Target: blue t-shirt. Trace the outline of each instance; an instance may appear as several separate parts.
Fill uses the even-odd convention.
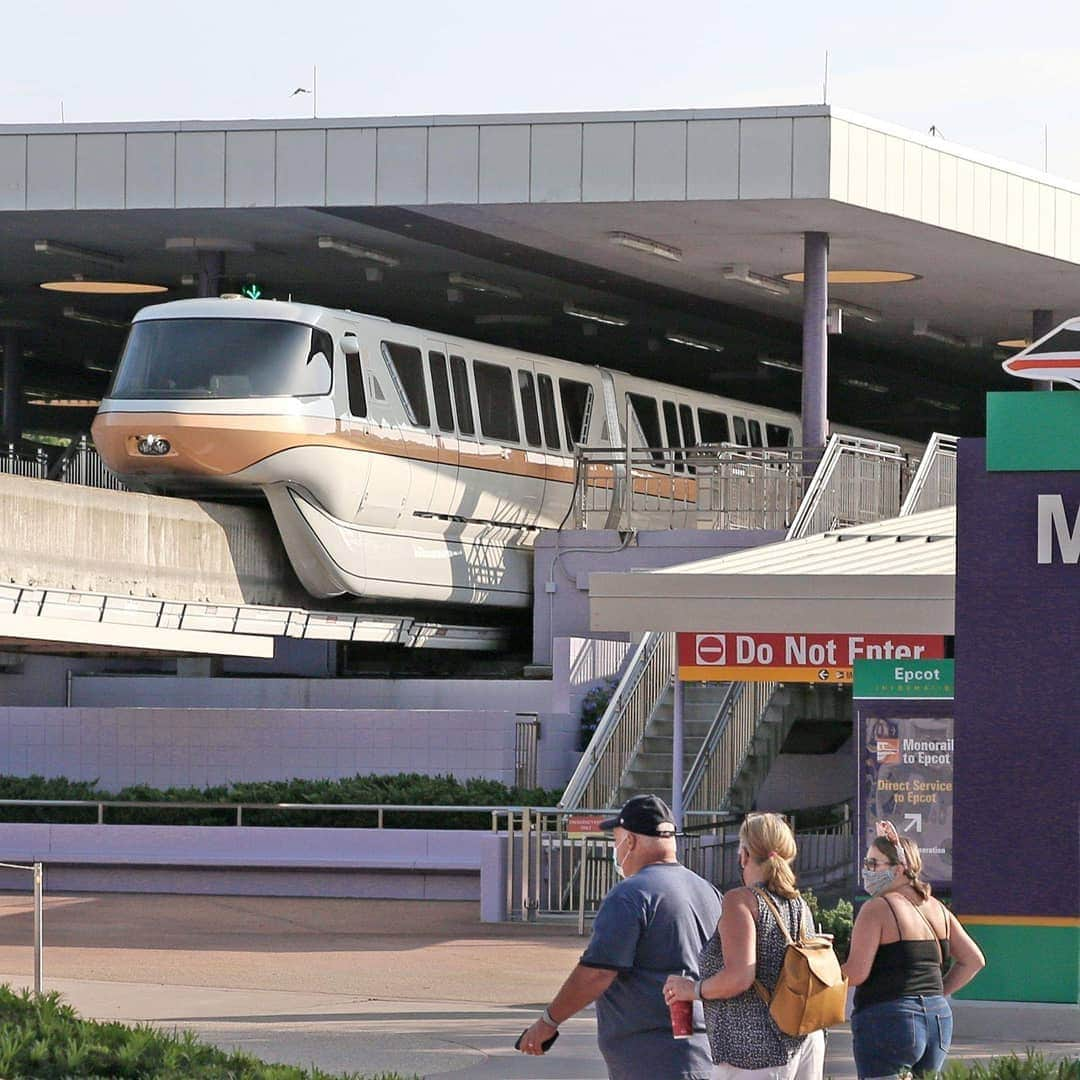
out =
[[[700,953],[716,928],[721,912],[721,895],[714,886],[678,863],[653,863],[616,885],[606,896],[598,912],[590,941],[580,961],[583,966],[617,971],[617,977],[597,1001],[598,1043],[612,1080],[708,1080],[712,1067],[700,1003],[694,1003],[695,1034],[689,1039],[673,1039],[668,1007],[661,992],[668,975],[684,972],[696,980]]]

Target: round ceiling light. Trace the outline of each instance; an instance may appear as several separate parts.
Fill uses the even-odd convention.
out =
[[[65,280],[44,282],[39,286],[45,290],[69,293],[110,295],[129,294],[146,294],[166,292],[168,287],[160,285],[143,283],[108,281]]]
[[[919,279],[920,275],[908,272],[876,269],[834,269],[828,271],[828,284],[846,285],[865,284],[900,283]],[[783,280],[800,283],[804,282],[804,273],[799,271],[782,274]]]
[[[999,347],[1021,349],[1025,348],[1032,343],[1025,339],[1008,339],[999,341],[996,343]]]

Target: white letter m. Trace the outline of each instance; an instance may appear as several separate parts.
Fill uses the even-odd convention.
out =
[[[1080,564],[1080,506],[1078,506],[1076,517],[1072,528],[1069,527],[1063,496],[1039,494],[1038,499],[1038,564],[1050,564],[1053,560],[1053,542],[1056,537],[1061,556],[1061,561],[1066,564]]]

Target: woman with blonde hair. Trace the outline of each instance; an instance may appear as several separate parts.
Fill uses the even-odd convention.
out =
[[[756,979],[771,993],[779,977],[788,940],[776,919],[781,916],[792,939],[813,931],[811,910],[798,892],[792,865],[797,852],[793,832],[781,816],[773,813],[749,814],[740,827],[738,859],[744,886],[726,892],[717,930],[704,948],[699,965],[702,978],[696,982],[675,976],[669,977],[664,988],[665,1000],[703,1000],[716,1080],[754,1077],[763,1080],[820,1080],[823,1074],[825,1045],[823,1030],[804,1036],[789,1036],[780,1031],[770,1016],[767,1003],[754,987]]]
[[[869,847],[863,864],[862,883],[871,898],[860,910],[854,924],[849,957],[843,969],[855,991],[851,1023],[854,1054],[858,1077],[891,1077],[907,1071],[917,1075],[941,1071],[952,1039],[952,1011],[946,996],[968,983],[985,966],[984,956],[954,916],[931,893],[930,886],[921,879],[922,857],[915,842],[899,835],[891,822],[877,822],[875,840]],[[953,962],[946,975],[943,970],[950,957]]]

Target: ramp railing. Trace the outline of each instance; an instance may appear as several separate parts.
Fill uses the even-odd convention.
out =
[[[33,455],[18,452],[14,444],[8,444],[6,451],[0,455],[0,473],[42,479],[46,478],[48,473],[48,460],[46,452],[43,448],[38,448]]]
[[[665,691],[671,684],[675,667],[675,635],[670,633],[650,633],[645,635],[633,654],[561,799],[560,806],[570,810],[582,806],[608,807],[617,793],[627,766],[635,755],[650,719]]]
[[[93,444],[84,433],[70,444],[49,472],[49,479],[78,485],[117,490],[128,490],[118,477],[107,468]]]
[[[958,440],[956,436],[934,432],[931,437],[899,512],[903,516],[956,505],[957,479],[957,450]]]
[[[19,871],[26,871],[32,873],[33,903],[33,973],[34,993],[40,996],[42,992],[43,974],[43,865],[40,861],[28,865],[0,862],[0,868]]]

